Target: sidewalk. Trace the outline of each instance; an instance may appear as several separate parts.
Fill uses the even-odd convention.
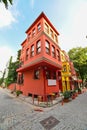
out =
[[[11,90],[10,90],[6,88],[2,89],[8,94],[11,96],[21,100],[32,105],[40,107],[50,107],[55,105],[61,102],[62,101],[62,97],[57,97],[55,100],[51,101],[47,102],[49,103],[45,102],[40,102],[39,100],[39,103],[37,98],[34,98],[34,105],[33,102],[32,97],[25,96],[21,94],[17,97],[15,93],[11,93]]]
[[[21,100],[34,106],[46,108],[51,107],[57,104],[65,105],[64,104],[64,103],[62,99],[62,97],[57,97],[55,100],[47,102],[40,102],[39,100],[39,103],[37,98],[34,98],[34,102],[33,103],[32,97],[25,96],[21,94],[17,97],[15,93],[12,94],[10,90],[6,88],[4,88],[4,91],[11,96]],[[87,90],[85,87],[82,91],[83,93],[86,92],[87,92]],[[69,100],[72,101],[72,99]],[[79,96],[79,95],[78,94],[78,96]]]

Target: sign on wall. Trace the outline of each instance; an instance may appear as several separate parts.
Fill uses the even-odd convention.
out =
[[[48,86],[56,85],[56,80],[54,79],[48,79]]]

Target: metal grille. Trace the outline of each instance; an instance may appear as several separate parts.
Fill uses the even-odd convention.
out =
[[[48,130],[49,130],[58,124],[60,121],[55,118],[52,116],[49,117],[41,121],[40,122],[45,129]]]

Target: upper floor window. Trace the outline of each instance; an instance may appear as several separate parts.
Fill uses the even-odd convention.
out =
[[[53,39],[54,37],[53,32],[50,28],[50,34]]]
[[[32,32],[32,37],[35,36],[35,27]]]
[[[40,77],[40,70],[35,70],[34,73],[34,79],[39,79]]]
[[[24,64],[24,63],[23,59],[20,59],[20,62],[19,67],[23,66]]]
[[[67,66],[69,72],[71,72],[70,65]]]
[[[66,65],[63,65],[63,71],[66,72],[67,70]]]
[[[52,46],[52,57],[55,57],[56,56],[55,52],[55,48],[56,47]]]
[[[34,56],[34,45],[32,45],[31,48],[31,56]]]
[[[55,41],[58,42],[58,39],[56,33],[55,36]]]
[[[48,34],[49,32],[49,27],[45,22],[45,30]]]
[[[41,29],[41,25],[40,23],[37,25],[38,33]]]
[[[28,42],[30,40],[31,34],[30,32],[28,35]]]
[[[28,60],[29,56],[29,48],[27,48],[26,51],[26,60]]]
[[[22,46],[21,54],[22,52],[23,54],[25,46]]]
[[[36,48],[37,48],[36,52],[39,53],[41,52],[41,41],[39,41],[41,40],[37,41]]]
[[[45,41],[46,53],[50,54],[50,44],[47,40]]]
[[[56,55],[59,62],[60,60],[60,53],[58,49],[56,53]]]

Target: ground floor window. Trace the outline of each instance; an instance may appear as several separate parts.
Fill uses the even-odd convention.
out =
[[[50,79],[51,78],[50,71],[47,70],[45,74],[46,74],[46,79]]]
[[[34,79],[40,79],[40,70],[35,70],[34,73]]]
[[[52,72],[53,78],[54,79],[56,79],[56,72]]]
[[[22,75],[18,75],[17,83],[19,84],[23,84],[24,82],[24,74],[20,74]]]

